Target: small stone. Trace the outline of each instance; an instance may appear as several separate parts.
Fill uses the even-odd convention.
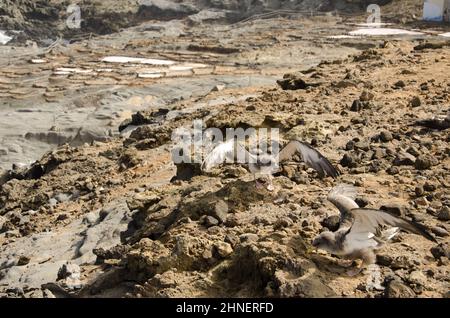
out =
[[[63,214],[59,214],[57,218],[57,221],[61,221],[65,220],[69,218],[69,215],[65,213],[61,213]]]
[[[426,182],[423,187],[425,191],[431,192],[436,190],[436,188],[437,188],[435,184],[432,184],[428,182]]]
[[[363,107],[360,100],[354,100],[351,106],[350,111],[355,112],[359,112]]]
[[[225,89],[226,87],[226,85],[218,85],[214,86],[211,90],[211,92],[219,92]]]
[[[450,244],[448,243],[441,243],[431,248],[430,251],[433,256],[436,260],[438,260],[442,257],[446,257],[446,258],[450,259]]]
[[[393,140],[393,136],[391,132],[387,131],[382,131],[380,134],[380,139],[384,142],[388,142]]]
[[[357,161],[353,155],[346,153],[341,160],[340,163],[343,167],[354,168],[355,168],[358,166]]]
[[[360,97],[360,101],[369,101],[373,100],[374,96],[374,94],[366,90],[365,90],[361,93]]]
[[[449,236],[449,235],[448,231],[440,227],[434,226],[436,227],[432,227],[431,230],[434,234],[440,237],[445,237]]]
[[[444,221],[449,221],[450,219],[450,208],[448,206],[444,206],[440,211],[437,216],[439,220]]]
[[[228,205],[225,201],[221,200],[219,200],[219,201],[215,203],[214,208],[212,215],[214,217],[222,223],[224,223],[227,219],[228,213],[228,209],[229,211]]]
[[[393,261],[393,259],[390,255],[382,254],[377,254],[376,257],[376,263],[383,266],[389,267]]]
[[[208,227],[215,226],[219,224],[219,221],[215,218],[211,216],[203,216],[201,220],[201,221],[204,225]]]
[[[387,154],[385,149],[380,148],[376,148],[378,149],[375,149],[373,155],[371,159],[374,160],[381,159],[385,157],[386,157]]]
[[[234,234],[231,233],[226,235],[224,241],[230,244],[231,244],[232,247],[234,247],[238,244],[240,240],[238,236]]]
[[[413,155],[409,153],[404,151],[400,151],[397,155],[394,161],[394,165],[398,166],[405,165],[414,165],[416,160],[416,159]]]
[[[402,80],[397,81],[394,85],[394,88],[402,88],[406,87],[406,85],[404,81]]]
[[[212,226],[207,229],[207,232],[212,235],[220,235],[222,232],[222,228],[219,226]]]
[[[355,142],[353,140],[349,140],[351,141],[347,142],[345,149],[345,150],[349,151],[354,149]]]
[[[419,185],[420,186],[416,186],[415,191],[416,196],[420,197],[424,195],[425,192],[423,186]]]
[[[370,203],[368,199],[363,197],[357,197],[355,200],[355,202],[358,206],[362,208],[366,207]]]
[[[416,159],[415,164],[415,168],[419,170],[426,170],[431,168],[432,166],[432,159],[426,156],[420,156]]]
[[[214,245],[215,250],[220,257],[225,258],[230,255],[233,251],[233,250],[232,246],[228,243],[224,242],[216,242]]]
[[[420,271],[414,271],[410,273],[407,279],[408,282],[415,285],[421,286],[425,286],[428,280],[426,276]]]
[[[249,242],[254,242],[258,241],[259,238],[257,234],[250,233],[246,233],[239,236],[240,240],[242,243]]]
[[[420,197],[416,199],[415,202],[417,206],[427,207],[429,204],[428,200],[424,197]]]
[[[358,141],[360,142],[355,143],[355,148],[358,149],[365,151],[369,151],[370,149],[370,144],[368,142],[362,141]]]
[[[395,175],[399,173],[399,168],[395,166],[392,166],[390,167],[385,171],[390,175]]]
[[[410,105],[413,107],[417,107],[421,106],[421,99],[417,96],[416,96],[412,98],[410,102]]]
[[[390,298],[412,298],[416,296],[416,295],[413,290],[401,282],[400,282],[396,280],[392,280],[388,285],[385,291],[385,297]]]
[[[82,222],[85,224],[91,225],[95,224],[98,220],[99,216],[94,212],[90,212],[85,215]]]
[[[26,256],[20,256],[20,257],[17,263],[18,266],[22,266],[26,265],[30,262],[30,258]]]
[[[241,224],[241,220],[238,217],[234,215],[229,215],[231,216],[228,216],[225,223],[224,224],[228,227],[235,227],[240,225]]]
[[[75,279],[79,279],[80,277],[81,270],[79,266],[77,264],[73,264],[73,263],[68,262],[64,264],[63,264],[59,270],[58,269],[57,280],[60,280],[68,278]]]
[[[289,218],[288,217],[284,217],[279,219],[274,223],[274,229],[277,230],[292,226],[293,225],[293,221]]]
[[[333,215],[324,219],[321,223],[322,226],[327,228],[331,231],[333,232],[337,230],[339,227],[340,222],[340,218],[339,215]]]

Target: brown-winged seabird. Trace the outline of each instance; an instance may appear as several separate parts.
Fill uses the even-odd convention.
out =
[[[257,187],[259,185],[256,175],[267,176],[269,180],[268,190],[273,190],[272,181],[272,175],[280,171],[280,163],[293,159],[293,156],[299,153],[306,164],[318,172],[320,177],[330,176],[336,179],[339,174],[338,170],[318,151],[306,143],[296,140],[292,140],[277,154],[253,154],[247,151],[244,146],[234,139],[229,139],[228,141],[221,143],[212,150],[205,158],[201,167],[203,171],[208,171],[214,167],[224,163],[231,163],[248,164],[250,170],[254,175]]]
[[[392,238],[401,230],[416,234],[421,235],[432,241],[437,241],[428,233],[423,225],[404,219],[381,210],[361,208],[355,203],[356,190],[353,186],[342,184],[331,190],[328,196],[328,200],[334,204],[340,211],[340,224],[339,229],[335,232],[326,231],[317,236],[311,244],[315,247],[327,251],[332,254],[349,259],[360,259],[364,262],[361,267],[347,273],[352,276],[359,274],[363,266],[374,264],[376,260],[376,256],[374,251],[381,247]]]

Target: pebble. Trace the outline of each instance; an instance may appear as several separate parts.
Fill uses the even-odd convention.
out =
[[[438,260],[442,257],[448,257],[446,258],[450,259],[450,244],[446,243],[441,243],[431,248],[430,251],[433,256],[436,260]]]
[[[57,280],[60,280],[68,278],[75,279],[79,279],[80,277],[81,270],[79,266],[78,265],[73,263],[68,262],[64,264],[63,264],[58,271],[57,276]]]
[[[240,240],[238,236],[232,233],[226,235],[224,241],[230,244],[231,244],[232,247],[234,247],[238,244]]]
[[[20,257],[17,263],[17,266],[23,266],[29,264],[30,260],[30,258],[26,256],[20,256]]]
[[[355,201],[359,207],[363,208],[369,205],[370,203],[370,202],[367,198],[363,197],[357,197],[355,200]]]
[[[417,107],[421,106],[421,99],[417,96],[416,96],[412,98],[410,102],[410,105],[413,107]]]
[[[419,170],[426,170],[431,168],[432,166],[432,159],[426,156],[418,156],[415,162],[415,168]]]
[[[249,242],[254,242],[258,241],[259,238],[257,234],[251,233],[246,233],[239,236],[240,240],[242,243]]]
[[[228,205],[225,201],[221,200],[219,200],[219,201],[215,203],[214,208],[212,212],[212,216],[218,220],[219,222],[224,223],[227,219],[228,213],[228,209],[229,211]]]
[[[217,254],[223,258],[224,258],[228,256],[233,252],[233,248],[232,247],[229,243],[225,242],[216,242],[215,244],[214,242],[214,247]]]
[[[397,81],[394,85],[394,88],[402,88],[406,87],[406,85],[404,81],[402,80]]]
[[[369,151],[370,149],[370,144],[368,142],[362,141],[358,141],[360,142],[355,143],[355,148],[358,149],[365,151]]]
[[[421,271],[414,271],[410,273],[407,279],[409,283],[414,284],[420,286],[425,286],[427,282],[428,279],[427,278]]]
[[[345,150],[349,151],[354,149],[355,143],[353,140],[349,140],[351,141],[348,141],[345,147]]]
[[[449,235],[448,231],[440,227],[434,226],[436,227],[432,227],[431,230],[434,234],[440,237],[445,237],[449,236]]]
[[[360,98],[360,100],[363,101],[368,101],[373,100],[374,96],[374,94],[366,90],[365,90],[361,93]]]
[[[284,228],[289,227],[293,225],[293,221],[289,218],[287,217],[283,217],[279,219],[274,223],[274,229],[277,230]]]
[[[387,131],[382,131],[380,134],[380,139],[384,142],[388,142],[393,140],[393,136],[391,132]]]
[[[425,192],[423,186],[419,185],[420,186],[416,186],[415,191],[416,196],[420,197],[424,195]]]
[[[340,222],[340,218],[339,215],[333,215],[324,219],[321,223],[322,226],[327,228],[331,231],[333,232],[337,230],[339,227]]]
[[[436,188],[436,185],[428,182],[426,182],[423,187],[425,191],[431,192],[436,190],[437,186]]]
[[[400,166],[403,165],[414,165],[416,160],[415,156],[409,153],[404,151],[399,151],[394,161],[394,165]]]
[[[386,157],[386,150],[381,148],[376,148],[374,152],[371,159],[374,160],[378,159],[382,159],[382,158]]]
[[[448,206],[444,206],[440,211],[437,216],[438,219],[442,221],[449,221],[450,219],[450,208]]]
[[[360,100],[354,100],[351,106],[350,111],[354,112],[358,112],[362,109],[362,105]]]
[[[201,223],[208,227],[215,226],[219,224],[219,221],[215,218],[211,216],[203,216],[201,220]]]
[[[356,158],[353,155],[346,153],[341,160],[340,163],[343,167],[354,168],[355,168],[358,166]]]
[[[388,285],[385,291],[385,297],[390,298],[414,298],[416,295],[412,289],[403,283],[396,280],[392,280]]]
[[[417,206],[427,207],[429,204],[428,200],[424,197],[420,197],[418,198],[413,202],[415,202]]]
[[[395,175],[399,173],[399,168],[395,166],[392,166],[390,167],[385,171],[390,175]]]

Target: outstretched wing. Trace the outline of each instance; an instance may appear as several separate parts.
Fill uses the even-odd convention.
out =
[[[327,199],[339,209],[340,213],[340,218],[341,226],[348,225],[346,226],[351,227],[353,223],[353,215],[350,214],[350,211],[354,209],[358,209],[359,207],[355,201],[357,193],[357,189],[353,185],[345,184],[340,184],[332,188],[327,197]]]
[[[234,139],[227,140],[228,141],[221,143],[212,150],[205,158],[202,164],[201,169],[204,171],[208,171],[217,166],[224,163],[243,163],[248,162],[249,158],[254,156],[247,151],[241,144]],[[235,154],[235,148],[237,152]]]
[[[280,162],[291,159],[298,152],[300,153],[304,162],[310,167],[314,169],[318,172],[321,177],[328,175],[336,179],[339,174],[335,167],[331,164],[327,158],[323,156],[320,152],[305,143],[301,142],[297,140],[291,140],[280,152],[278,158]]]
[[[364,209],[358,208],[350,211],[350,213],[353,217],[353,224],[347,234],[347,239],[358,239],[366,237],[369,239],[379,236],[382,232],[383,228],[387,226],[392,227],[396,227],[405,231],[423,236],[432,241],[436,242],[436,240],[427,232],[425,227],[421,224],[403,219],[384,211],[373,209]]]

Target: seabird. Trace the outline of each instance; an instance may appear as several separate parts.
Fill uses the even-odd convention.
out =
[[[331,190],[328,196],[328,200],[336,206],[340,212],[340,224],[339,228],[336,232],[324,231],[314,239],[312,244],[315,248],[324,250],[335,255],[352,260],[361,259],[363,262],[362,266],[347,273],[352,276],[359,274],[364,267],[376,263],[376,256],[374,251],[380,248],[402,230],[416,234],[421,235],[434,242],[437,242],[426,230],[423,225],[393,215],[388,212],[374,209],[359,208],[354,200],[356,196],[356,189],[350,185],[341,184]]]
[[[273,191],[272,179],[273,175],[281,170],[280,163],[288,160],[292,160],[293,156],[298,152],[306,164],[318,172],[320,177],[330,176],[336,179],[339,174],[338,170],[317,150],[305,143],[297,140],[292,140],[277,154],[253,154],[247,151],[244,146],[234,139],[229,139],[228,141],[221,143],[212,150],[205,158],[200,169],[204,171],[208,171],[212,168],[225,162],[232,163],[239,163],[241,164],[248,163],[249,170],[253,173],[257,187],[260,186],[255,175],[261,175],[268,176],[269,180],[268,190]]]

